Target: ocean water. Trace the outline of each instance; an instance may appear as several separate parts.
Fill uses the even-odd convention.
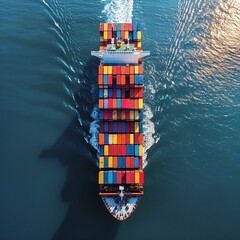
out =
[[[128,0],[94,0],[88,1],[64,0],[0,0],[0,185],[0,240],[63,240],[91,239],[194,240],[239,240],[240,206],[240,23],[240,0],[234,0]],[[147,133],[145,146],[146,156],[145,179],[145,194],[136,212],[126,221],[118,222],[110,216],[98,195],[97,174],[97,147],[95,139],[98,127],[97,118],[97,70],[98,60],[90,56],[90,51],[99,49],[98,23],[104,21],[141,22],[143,33],[143,49],[151,51],[151,56],[144,60],[145,67],[144,90],[146,108],[145,127]]]

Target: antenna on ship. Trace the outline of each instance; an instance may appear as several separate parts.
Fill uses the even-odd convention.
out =
[[[129,43],[129,39],[128,37],[127,49],[128,51],[130,48]]]

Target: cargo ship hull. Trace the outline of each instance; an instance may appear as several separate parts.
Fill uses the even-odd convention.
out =
[[[106,207],[113,217],[119,220],[125,220],[134,212],[139,203],[140,199],[143,194],[144,175],[143,168],[143,122],[143,69],[142,58],[150,54],[148,51],[142,51],[141,44],[141,30],[139,24],[123,23],[100,23],[100,47],[99,51],[92,51],[91,54],[101,59],[98,70],[99,106],[100,129],[99,134],[99,170],[98,182],[100,186],[99,193]]]

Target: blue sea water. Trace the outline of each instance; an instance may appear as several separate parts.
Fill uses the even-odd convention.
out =
[[[9,240],[113,239],[192,240],[239,240],[240,206],[240,18],[240,0],[150,0],[146,1],[134,0],[94,0],[88,1],[64,0],[0,0],[0,176],[0,240]],[[90,50],[97,50],[99,42],[98,27],[99,22],[114,19],[120,21],[126,20],[141,23],[143,31],[143,49],[151,51],[151,56],[144,60],[145,71],[144,86],[145,102],[153,116],[150,122],[154,124],[155,133],[152,132],[155,142],[148,150],[148,164],[145,169],[145,194],[138,208],[131,218],[121,223],[112,218],[103,205],[98,195],[96,151],[92,145],[89,132],[94,120],[92,114],[97,104],[97,70],[98,60],[90,56]]]

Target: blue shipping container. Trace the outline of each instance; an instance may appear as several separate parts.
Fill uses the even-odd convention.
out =
[[[117,98],[121,98],[121,90],[119,89],[117,89],[116,96],[117,94]]]
[[[112,98],[112,89],[107,89],[110,91],[108,92],[109,98]]]
[[[104,132],[108,132],[108,122],[104,122]]]
[[[104,168],[108,168],[108,157],[104,157]]]
[[[113,184],[116,184],[117,182],[117,171],[113,171]]]
[[[117,99],[117,108],[121,108],[122,103],[121,105],[121,99]]]
[[[116,133],[117,133],[117,122],[113,122],[113,132]]]
[[[140,158],[136,157],[134,159],[134,168],[138,168],[139,166],[139,159]],[[136,146],[138,145],[135,145],[135,149],[136,151]],[[135,153],[135,155],[136,155],[136,154]]]
[[[139,156],[139,145],[134,145],[135,147],[135,156]],[[138,158],[137,157],[137,159],[138,159]]]
[[[106,171],[104,171],[104,183],[107,184],[108,182],[108,172]]]
[[[109,140],[109,135],[108,134],[104,134],[104,144],[109,144],[108,138]]]
[[[100,110],[100,114],[99,115],[101,121],[104,117],[104,114],[102,110]]]
[[[139,83],[139,84],[143,84],[143,75],[139,75],[139,81],[138,79]]]
[[[122,122],[121,124],[122,132],[125,133],[126,131],[126,126],[125,122]]]
[[[103,89],[101,87],[99,90],[99,98],[103,98]]]
[[[104,75],[104,83],[102,84],[107,85],[108,83],[108,75]]]
[[[108,174],[108,182],[109,184],[113,184],[113,171],[109,171]]]
[[[135,79],[134,80],[135,84],[139,84],[139,75],[135,75]]]
[[[107,109],[108,107],[108,99],[104,99],[104,109]]]

